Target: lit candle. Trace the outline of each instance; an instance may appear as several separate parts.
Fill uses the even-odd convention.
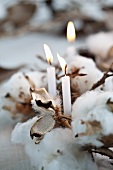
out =
[[[62,90],[63,100],[63,104],[64,114],[66,115],[70,115],[71,111],[71,99],[70,84],[70,77],[68,76],[66,76],[66,73],[67,65],[65,61],[62,57],[61,58],[57,52],[57,56],[60,63],[62,69],[65,73],[65,76],[63,77],[62,78]]]
[[[67,55],[70,56],[75,54],[75,48],[73,44],[75,40],[76,36],[75,28],[73,22],[69,21],[67,27],[67,39],[70,45],[69,46],[67,49]]]
[[[44,48],[48,63],[50,64],[50,67],[47,68],[47,72],[48,86],[48,90],[49,94],[53,97],[56,96],[56,78],[55,71],[55,67],[54,67],[51,65],[53,60],[53,57],[49,47],[45,44],[44,43]]]

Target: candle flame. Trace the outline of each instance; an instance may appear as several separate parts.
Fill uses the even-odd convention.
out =
[[[50,49],[48,45],[46,44],[44,44],[44,48],[47,60],[50,65],[51,65],[52,61],[53,61],[53,57]]]
[[[74,26],[73,22],[69,21],[67,27],[67,40],[70,42],[74,42],[76,37],[75,27]]]
[[[62,70],[66,72],[67,64],[65,60],[57,53],[57,57],[59,61],[60,65],[62,69]]]

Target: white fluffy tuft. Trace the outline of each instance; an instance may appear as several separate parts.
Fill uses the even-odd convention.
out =
[[[88,74],[84,76],[77,76],[71,79],[71,87],[74,93],[75,92],[79,92],[81,94],[87,91],[88,90],[90,90],[94,83],[96,83],[101,78],[103,74],[96,66],[92,59],[90,59],[80,56],[76,56],[75,58],[70,65],[69,69],[70,71],[71,72],[72,72],[77,69],[81,69],[79,70],[79,74],[83,73],[84,74]]]
[[[34,122],[35,122],[36,118],[34,118],[29,120],[29,121],[22,124],[18,124],[15,128],[12,134],[12,142],[15,143],[20,143],[25,145],[25,149],[31,161],[32,165],[36,167],[36,169],[41,169],[42,167],[46,170],[53,170],[51,169],[60,170],[70,170],[68,169],[75,170],[89,170],[93,168],[92,170],[96,170],[97,168],[96,164],[93,162],[91,157],[89,153],[80,150],[78,145],[75,144],[75,140],[73,137],[72,131],[70,129],[66,129],[58,128],[54,129],[50,132],[48,132],[39,144],[35,144],[32,140],[29,135],[30,129]]]
[[[99,32],[101,33],[97,33],[88,37],[87,42],[86,41],[89,50],[94,54],[103,58],[105,58],[108,52],[109,49],[111,49],[109,48],[113,46],[113,33],[109,33]]]
[[[113,120],[113,114],[108,105],[106,104],[109,99],[112,101],[113,101],[113,92],[105,92],[91,91],[86,93],[77,99],[73,105],[72,112],[72,119],[73,119],[72,123],[72,127],[75,134],[75,135],[80,134],[84,134],[77,138],[79,144],[83,144],[81,145],[87,144],[91,144],[95,146],[99,147],[103,145],[104,144],[100,142],[101,137],[109,135],[113,133],[113,128],[112,124]],[[101,128],[95,129],[95,126],[91,128],[90,126],[88,130],[87,127],[86,123],[81,123],[84,122],[94,122],[92,121],[96,121],[100,123]],[[88,134],[88,133],[90,133],[92,134]],[[89,129],[89,132],[88,131]]]

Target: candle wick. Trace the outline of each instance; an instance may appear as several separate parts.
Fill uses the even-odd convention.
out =
[[[65,77],[67,73],[67,71],[66,73],[67,65],[66,63],[65,68]]]

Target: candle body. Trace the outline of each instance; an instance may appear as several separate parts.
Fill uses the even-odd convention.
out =
[[[56,96],[56,78],[55,71],[55,67],[49,66],[51,67],[47,68],[47,72],[48,86],[48,90],[49,94],[53,97]]]
[[[62,79],[62,88],[63,102],[64,114],[66,115],[70,115],[71,111],[71,99],[70,84],[70,77],[68,76],[64,76]]]

